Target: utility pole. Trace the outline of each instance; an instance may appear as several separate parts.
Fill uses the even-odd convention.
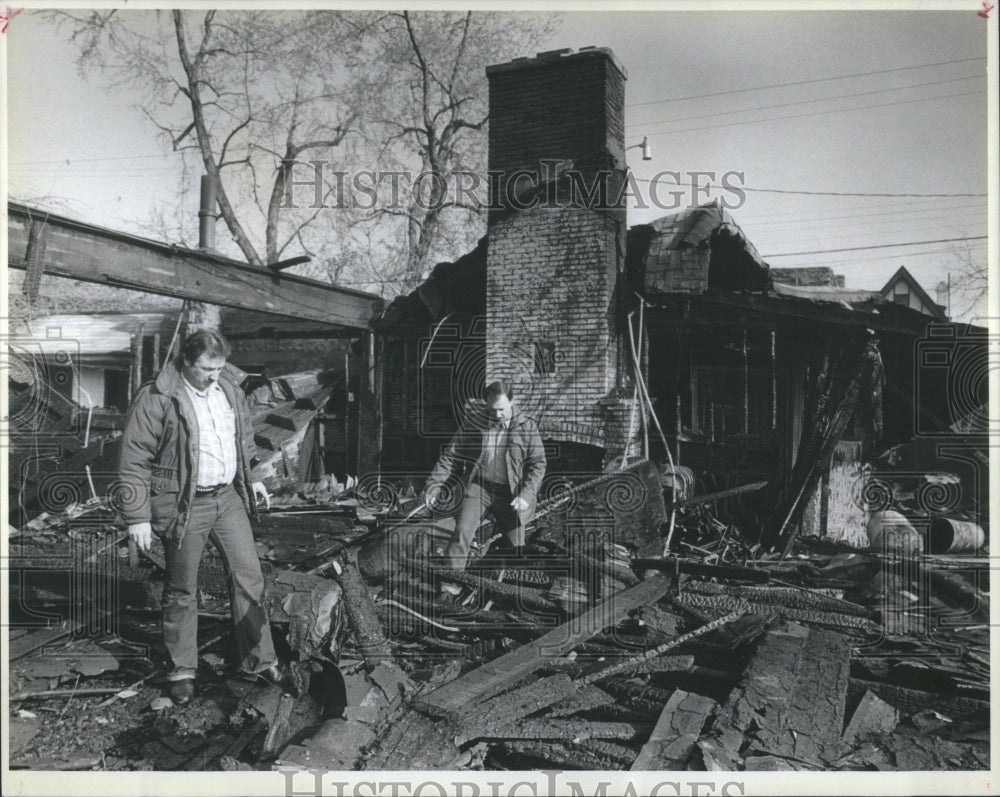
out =
[[[217,186],[216,177],[204,174],[201,178],[200,193],[199,226],[199,242],[198,247],[201,252],[215,252],[215,228],[217,217]],[[219,306],[202,302],[189,302],[187,306],[186,325],[186,334],[202,329],[212,329],[218,331],[221,325],[221,310]]]

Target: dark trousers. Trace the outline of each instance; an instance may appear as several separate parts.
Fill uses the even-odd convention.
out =
[[[496,519],[497,530],[505,535],[512,545],[519,546],[524,544],[525,526],[531,517],[531,509],[516,511],[511,505],[513,495],[508,487],[487,482],[473,481],[468,487],[456,520],[456,524],[447,551],[452,569],[465,570],[469,552],[477,530],[485,513],[490,510]]]
[[[170,678],[193,677],[197,668],[197,604],[198,570],[206,540],[211,540],[223,557],[229,577],[231,609],[240,668],[247,672],[260,672],[277,661],[268,620],[263,604],[264,582],[250,524],[242,501],[234,488],[229,486],[215,494],[195,498],[190,511],[190,523],[180,546],[168,543],[165,547],[167,581],[163,596],[163,635],[171,665]]]

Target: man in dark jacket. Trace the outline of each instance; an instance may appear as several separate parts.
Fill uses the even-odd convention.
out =
[[[186,337],[178,360],[168,363],[154,381],[143,386],[136,394],[123,435],[119,471],[123,487],[121,505],[131,539],[143,550],[148,550],[153,532],[163,541],[167,574],[163,598],[163,633],[171,668],[168,676],[171,698],[178,704],[188,703],[193,696],[198,657],[197,640],[197,608],[198,568],[206,540],[211,540],[219,550],[228,570],[232,614],[241,669],[295,692],[291,671],[277,662],[264,603],[264,582],[248,516],[256,516],[255,495],[270,501],[262,484],[250,482],[249,452],[254,448],[247,401],[225,365],[231,347],[219,333],[202,329]]]
[[[495,516],[498,528],[517,552],[524,544],[524,527],[533,515],[537,501],[537,492],[545,472],[546,462],[542,441],[535,421],[519,412],[512,402],[512,390],[502,381],[490,383],[485,392],[485,413],[468,417],[444,450],[425,487],[424,500],[429,509],[441,509],[460,497],[461,505],[448,549],[451,568],[464,571],[475,532],[487,510]],[[455,585],[444,584],[441,591],[454,596],[459,590]]]

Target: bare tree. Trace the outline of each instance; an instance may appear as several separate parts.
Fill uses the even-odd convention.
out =
[[[969,317],[983,319],[986,314],[986,302],[989,283],[987,263],[985,257],[975,252],[971,243],[967,241],[961,246],[956,246],[953,253],[956,264],[949,271],[950,293],[960,297],[960,303],[956,309],[949,308],[954,318]]]
[[[527,53],[553,29],[554,17],[535,14],[408,12],[141,11],[47,12],[68,30],[80,53],[78,66],[85,75],[97,70],[111,85],[139,91],[142,111],[169,146],[192,166],[218,178],[220,214],[236,247],[250,264],[266,265],[303,251],[315,257],[308,272],[393,294],[413,286],[436,257],[458,256],[483,231],[477,208],[454,190],[457,175],[485,173],[487,106],[485,65]],[[379,176],[391,170],[406,174],[395,198],[380,190],[374,206],[336,202],[343,187],[331,175],[355,174],[362,169]],[[299,183],[316,178],[316,191]]]
[[[391,197],[402,201],[376,208],[370,217],[383,225],[394,217],[399,220],[395,264],[383,277],[400,285],[412,288],[441,254],[465,251],[483,232],[481,199],[485,200],[486,128],[489,113],[485,66],[529,53],[555,29],[555,17],[545,15],[477,12],[413,14],[405,11],[389,14],[377,26],[385,55],[385,108],[372,119],[381,130],[382,155],[415,176],[408,197]]]
[[[256,266],[278,261],[318,214],[318,209],[303,213],[281,211],[288,173],[280,164],[311,154],[325,159],[355,128],[358,107],[364,104],[364,80],[358,80],[345,54],[375,16],[324,11],[294,14],[269,11],[203,12],[176,10],[168,12],[93,11],[88,13],[52,12],[54,19],[70,26],[70,38],[80,46],[80,70],[99,69],[113,86],[139,86],[148,99],[141,110],[175,151],[196,153],[206,174],[216,177],[220,186],[218,198],[221,217],[244,258]]]

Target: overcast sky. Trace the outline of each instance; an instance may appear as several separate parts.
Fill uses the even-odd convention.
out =
[[[638,144],[648,136],[654,158],[643,162],[639,148],[628,150],[628,161],[641,185],[660,172],[712,173],[716,187],[727,172],[730,184],[745,187],[745,200],[730,212],[772,266],[829,265],[846,276],[848,287],[878,289],[899,266],[905,264],[931,294],[954,260],[953,247],[966,248],[985,263],[986,240],[781,256],[785,254],[981,236],[987,235],[987,23],[976,14],[977,4],[961,2],[948,11],[737,12],[673,11],[562,13],[560,30],[542,49],[609,46],[627,70],[626,144]],[[128,230],[148,219],[152,197],[172,192],[176,156],[166,155],[126,91],[109,92],[77,75],[73,48],[30,14],[14,18],[6,35],[9,192],[19,198],[51,197],[61,201],[57,211],[91,222]],[[672,210],[653,207],[630,210],[630,224],[643,223]],[[738,194],[717,188],[707,195],[739,204]],[[678,189],[665,180],[660,203],[672,202],[668,191]],[[681,186],[684,206],[692,201],[690,186]]]

